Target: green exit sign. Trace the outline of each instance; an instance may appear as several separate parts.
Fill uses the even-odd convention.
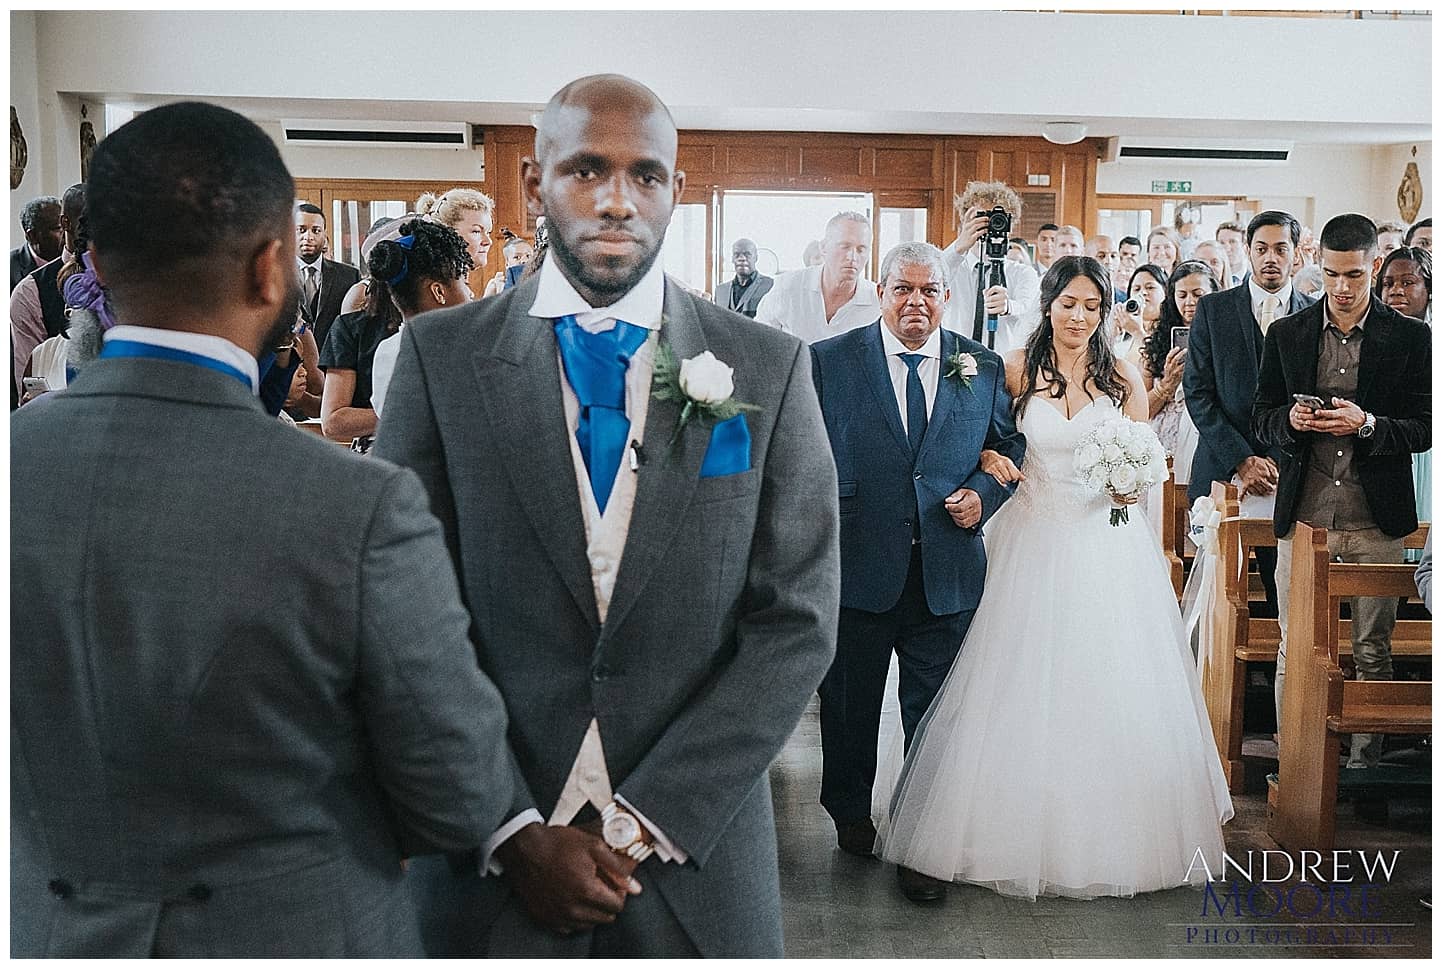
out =
[[[1152,187],[1151,190],[1155,193],[1183,194],[1192,193],[1192,183],[1189,181],[1169,181],[1155,180],[1151,183]]]

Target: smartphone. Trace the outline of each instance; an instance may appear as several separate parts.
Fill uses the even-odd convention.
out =
[[[1171,328],[1171,345],[1172,349],[1186,349],[1188,344],[1189,331],[1189,327],[1185,326],[1175,326]]]
[[[1327,403],[1321,398],[1315,395],[1303,394],[1294,394],[1293,399],[1297,403],[1315,410],[1322,410],[1328,407]]]
[[[23,377],[23,389],[27,394],[36,395],[50,391],[50,387],[47,379],[43,377],[32,377]]]

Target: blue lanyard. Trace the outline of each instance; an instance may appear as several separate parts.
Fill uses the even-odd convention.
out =
[[[99,355],[101,359],[126,357],[159,359],[193,364],[220,372],[237,380],[250,392],[254,394],[254,388],[249,375],[230,365],[210,357],[187,351],[128,340],[108,340]]]

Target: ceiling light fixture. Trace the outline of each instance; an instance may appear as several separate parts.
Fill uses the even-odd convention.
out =
[[[1086,125],[1078,122],[1054,121],[1043,124],[1042,133],[1044,138],[1051,143],[1062,145],[1074,144],[1080,141],[1086,136],[1087,130]]]

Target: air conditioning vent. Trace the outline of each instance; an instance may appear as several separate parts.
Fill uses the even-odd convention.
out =
[[[1209,140],[1182,138],[1152,139],[1117,137],[1108,138],[1102,161],[1141,164],[1153,164],[1158,161],[1175,161],[1196,164],[1235,165],[1270,165],[1287,163],[1293,146],[1291,142],[1226,140]]]
[[[1286,150],[1199,148],[1161,148],[1134,146],[1127,146],[1120,149],[1120,158],[1173,159],[1243,161],[1269,161],[1286,162],[1290,153]]]
[[[465,123],[435,122],[339,121],[305,119],[281,121],[286,145],[320,147],[381,147],[469,149],[473,146],[472,126]]]

